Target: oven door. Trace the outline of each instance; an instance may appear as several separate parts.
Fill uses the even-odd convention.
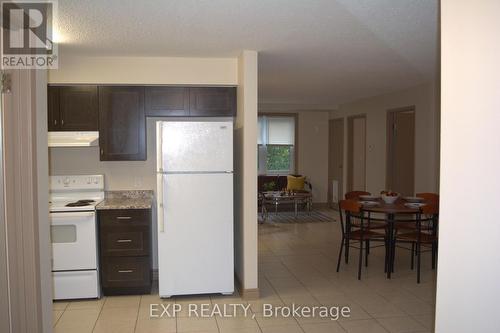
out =
[[[97,269],[96,221],[95,216],[95,212],[58,212],[50,214],[52,250],[52,271],[58,271],[81,270],[93,270]]]

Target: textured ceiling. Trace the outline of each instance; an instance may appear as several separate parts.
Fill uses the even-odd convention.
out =
[[[409,87],[433,79],[436,59],[437,0],[174,0],[170,1],[154,0],[143,1],[131,0],[59,0],[59,29],[61,36],[60,55],[70,54],[112,56],[187,56],[214,57],[237,56],[242,49],[259,50],[259,104],[284,104],[299,108],[316,108],[331,107],[358,98],[375,95]]]

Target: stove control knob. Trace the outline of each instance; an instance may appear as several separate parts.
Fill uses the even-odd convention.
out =
[[[65,177],[67,178],[64,178],[63,183],[66,187],[67,186],[70,184],[70,180],[69,177]]]

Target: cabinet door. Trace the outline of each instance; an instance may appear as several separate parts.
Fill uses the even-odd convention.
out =
[[[236,116],[236,88],[232,87],[206,87],[204,88],[190,88],[190,116],[195,117],[199,117]]]
[[[188,116],[189,112],[189,88],[185,87],[145,87],[145,94],[146,116]]]
[[[99,129],[100,157],[101,161],[142,160],[146,160],[146,130],[144,106],[144,87],[122,86],[119,87],[105,86],[99,88]]]
[[[67,131],[98,131],[98,105],[97,86],[93,85],[88,86],[63,86],[59,87],[60,117],[60,130]]]
[[[49,86],[48,89],[47,94],[48,106],[47,104],[48,118],[47,116],[48,122],[48,131],[55,131],[60,130],[60,122],[59,99],[59,87]]]

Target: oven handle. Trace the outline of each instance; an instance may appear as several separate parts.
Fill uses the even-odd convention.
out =
[[[55,213],[50,213],[49,216],[51,219],[58,218],[85,217],[93,217],[95,216],[95,212],[71,212],[61,213],[57,212]]]

